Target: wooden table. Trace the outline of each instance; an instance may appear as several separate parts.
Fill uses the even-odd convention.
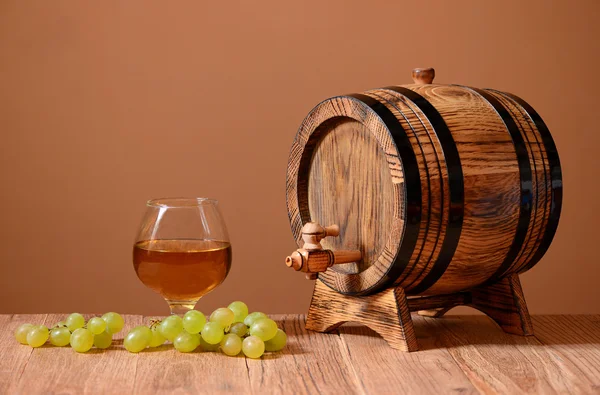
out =
[[[288,335],[288,347],[281,353],[266,354],[261,360],[228,357],[219,353],[196,352],[189,354],[178,353],[169,344],[137,354],[129,354],[122,346],[122,332],[115,337],[115,345],[104,351],[94,349],[86,354],[77,354],[69,347],[59,348],[48,345],[35,350],[17,343],[13,335],[14,329],[24,322],[52,325],[65,318],[65,314],[0,315],[0,393],[14,394],[59,393],[131,393],[148,394],[156,392],[197,393],[319,393],[323,394],[386,393],[536,393],[600,393],[600,316],[533,316],[536,337],[522,337],[505,334],[485,316],[450,316],[440,319],[413,317],[421,351],[406,353],[390,349],[382,339],[367,328],[355,326],[343,326],[335,334],[322,334],[304,331],[304,316],[291,315],[276,317]],[[125,315],[126,329],[148,322],[146,317]]]

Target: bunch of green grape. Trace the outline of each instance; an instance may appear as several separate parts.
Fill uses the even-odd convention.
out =
[[[205,351],[216,351],[221,350],[225,355],[236,356],[242,352],[249,358],[260,358],[265,351],[279,351],[285,347],[287,340],[287,336],[284,331],[278,328],[276,323],[261,312],[248,313],[248,308],[246,304],[239,301],[234,301],[226,308],[219,308],[210,315],[208,321],[202,312],[195,310],[188,311],[182,318],[176,315],[169,316],[161,321],[153,321],[150,326],[139,326],[131,330],[124,339],[123,345],[129,352],[137,353],[149,347],[157,347],[168,341],[172,342],[175,348],[181,352],[191,352],[200,347]]]
[[[50,329],[43,325],[35,325],[27,323],[18,327],[15,332],[15,338],[19,343],[36,348],[45,344],[49,340],[52,345],[62,347],[70,344],[73,350],[82,353],[89,351],[94,346],[100,349],[107,349],[112,343],[112,335],[120,331],[124,325],[124,320],[118,313],[110,312],[100,317],[93,317],[87,323],[82,315],[78,313],[72,313],[65,320],[56,324]]]

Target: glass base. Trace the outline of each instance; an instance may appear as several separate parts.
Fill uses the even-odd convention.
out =
[[[172,315],[178,315],[183,316],[187,312],[194,308],[198,300],[174,301],[176,300],[166,300],[169,305],[170,310]]]

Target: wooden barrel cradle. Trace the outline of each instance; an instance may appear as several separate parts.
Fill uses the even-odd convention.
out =
[[[316,106],[303,121],[291,148],[287,176],[287,207],[292,230],[300,248],[303,244],[303,226],[310,222],[339,225],[339,237],[322,238],[322,247],[330,251],[359,250],[363,259],[356,262],[337,264],[318,274],[319,281],[342,295],[368,295],[392,287],[399,287],[408,295],[446,295],[497,283],[533,267],[547,251],[557,228],[562,202],[561,170],[557,150],[547,127],[534,109],[519,97],[499,91],[455,85],[432,84],[433,69],[420,69],[413,72],[416,84],[390,87],[327,99]]]

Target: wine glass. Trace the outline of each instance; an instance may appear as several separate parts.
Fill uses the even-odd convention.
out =
[[[146,286],[163,296],[170,308],[172,314],[183,314],[192,309],[200,298],[211,291],[224,281],[230,269],[232,256],[232,252],[226,227],[216,200],[204,198],[162,198],[148,201],[146,211],[142,220],[133,250],[133,263],[137,276]]]

